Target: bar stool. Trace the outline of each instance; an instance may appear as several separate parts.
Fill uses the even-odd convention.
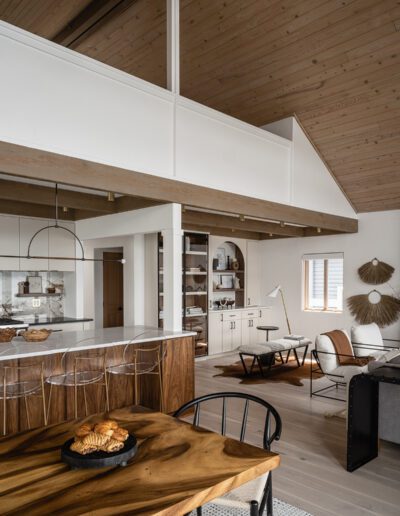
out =
[[[44,367],[42,362],[35,377],[34,370],[39,366],[35,365],[13,366],[0,366],[0,376],[1,380],[0,391],[0,398],[3,402],[3,435],[6,435],[7,427],[7,400],[13,400],[24,399],[24,404],[28,428],[31,429],[27,398],[35,396],[42,398],[42,404],[44,424],[47,425],[47,421],[46,404],[44,386]],[[26,372],[29,374],[24,374]]]
[[[104,387],[105,393],[105,411],[109,411],[108,379],[106,372],[106,349],[82,351],[81,353],[85,353],[85,356],[80,356],[72,348],[64,352],[61,361],[61,369],[63,373],[53,374],[46,378],[45,382],[50,385],[47,419],[49,418],[53,387],[65,387],[74,389],[74,418],[78,419],[78,391],[81,387],[83,392],[85,411],[85,415],[88,416],[88,408],[86,388],[89,385],[99,385]],[[80,345],[93,339],[84,339],[76,344]],[[72,362],[71,366],[69,361]]]
[[[160,411],[164,412],[164,406],[161,364],[166,354],[166,347],[163,342],[152,347],[148,348],[138,348],[132,341],[125,346],[123,354],[123,363],[107,367],[107,373],[110,375],[122,375],[134,377],[134,403],[138,406],[139,377],[145,375],[157,375],[159,379],[160,399]],[[132,348],[132,358],[128,360],[127,354]],[[111,383],[109,379],[108,386]]]

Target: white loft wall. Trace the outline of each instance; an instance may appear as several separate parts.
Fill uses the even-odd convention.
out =
[[[157,325],[157,265],[155,261],[157,241],[155,234],[162,231],[164,238],[164,319],[165,329],[176,331],[182,330],[182,295],[181,255],[182,251],[181,206],[176,204],[166,204],[149,208],[93,218],[76,222],[76,232],[84,244],[86,257],[93,258],[96,249],[115,247],[122,247],[125,260],[124,268],[124,317],[125,325],[139,324]],[[95,269],[92,262],[77,262],[77,285],[85,285],[84,289],[76,289],[80,297],[77,301],[80,315],[93,316],[95,288]]]
[[[292,143],[291,177],[290,184],[290,205],[307,208],[322,212],[355,218],[356,215],[352,207],[304,132],[294,117],[289,117],[262,127],[264,129],[285,138]]]
[[[309,253],[344,252],[344,299],[356,294],[367,293],[374,288],[362,282],[358,277],[357,270],[359,266],[375,257],[392,265],[396,270],[389,284],[400,294],[400,210],[363,214],[359,215],[359,230],[358,234],[336,235],[321,237],[293,238],[262,242],[262,269],[261,289],[263,293],[260,304],[267,303],[272,305],[271,324],[277,324],[281,329],[279,335],[287,333],[282,305],[279,298],[273,301],[265,296],[275,285],[282,284],[293,333],[303,334],[313,339],[319,333],[335,329],[345,328],[349,329],[354,322],[346,304],[343,314],[315,312],[306,312],[302,310],[302,256]],[[382,331],[387,338],[400,338],[400,320]],[[392,294],[392,290],[388,284],[375,287],[383,294]]]
[[[0,140],[156,175],[286,204],[291,204],[291,159],[292,143],[284,138],[229,117],[115,69],[0,21],[0,69],[1,73],[0,98],[7,100],[0,104]],[[311,209],[317,209],[329,202],[325,191],[319,192],[311,186],[311,191],[295,200],[296,205]],[[334,204],[335,213],[348,214],[348,207]]]

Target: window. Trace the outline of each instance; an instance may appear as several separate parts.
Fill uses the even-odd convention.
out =
[[[304,310],[327,311],[343,311],[343,253],[332,253],[330,254],[312,254],[303,256],[304,284]]]

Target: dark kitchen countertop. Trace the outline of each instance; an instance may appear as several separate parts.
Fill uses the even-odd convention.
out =
[[[94,320],[90,318],[82,318],[60,317],[39,317],[39,319],[35,321],[34,317],[19,317],[20,320],[23,320],[31,326],[39,326],[56,324],[77,323],[90,322]]]

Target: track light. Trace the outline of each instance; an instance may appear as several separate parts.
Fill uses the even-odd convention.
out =
[[[273,233],[269,233],[269,237],[273,238],[271,237],[273,237]]]
[[[112,192],[108,192],[107,198],[108,202],[114,202],[115,200],[115,194]]]
[[[182,205],[182,213],[185,213],[186,212],[186,208],[185,205]]]
[[[280,222],[280,227],[283,228],[285,227],[285,222],[283,221]]]
[[[65,213],[68,213],[68,207],[64,206],[62,210],[64,214]]]
[[[240,221],[243,222],[245,221],[245,216],[242,214],[240,214],[239,217]]]
[[[319,226],[317,229],[317,233],[321,233],[322,231],[322,230]]]

